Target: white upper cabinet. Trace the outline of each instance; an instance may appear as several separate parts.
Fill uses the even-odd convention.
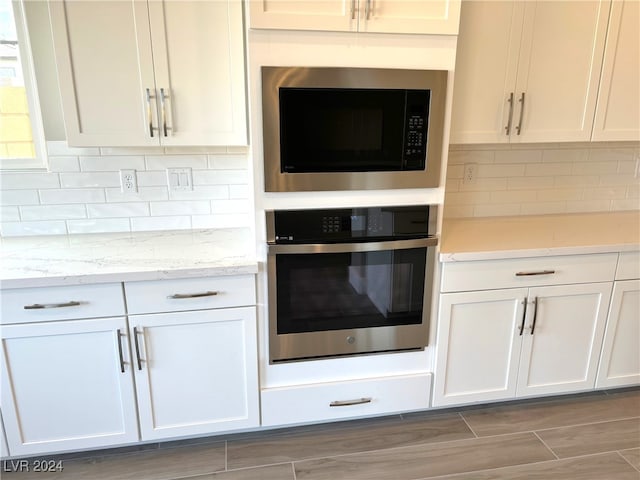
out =
[[[593,133],[593,141],[640,141],[640,3],[636,0],[617,0],[613,2],[605,52]]]
[[[451,143],[496,143],[521,142],[588,141],[591,136],[610,5],[610,0],[597,1],[465,2],[462,11],[456,68]]]
[[[242,5],[240,0],[207,2],[195,1],[154,1],[131,0],[119,2],[105,1],[88,2],[58,1],[49,4],[68,144],[75,146],[227,145],[247,145],[247,138]]]
[[[460,14],[460,0],[354,0],[302,1],[286,0],[282,1],[260,0],[249,0],[252,28],[304,30],[353,31],[383,33],[440,34],[457,34]]]

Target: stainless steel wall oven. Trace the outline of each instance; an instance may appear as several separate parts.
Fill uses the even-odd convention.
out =
[[[435,235],[436,206],[415,206],[309,210],[267,211],[269,331],[269,358],[271,363],[322,357],[419,349],[427,346],[433,270],[438,239]]]
[[[355,190],[406,188],[430,188],[439,186],[448,71],[354,68],[262,67],[262,94],[265,192],[292,191]]]

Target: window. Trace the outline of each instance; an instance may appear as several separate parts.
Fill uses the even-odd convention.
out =
[[[27,26],[25,20],[24,6],[22,0],[0,0],[0,169],[46,168],[46,153],[44,145],[44,137],[34,74]]]

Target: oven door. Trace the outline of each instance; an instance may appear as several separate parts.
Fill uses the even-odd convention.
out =
[[[437,238],[360,243],[297,245],[270,245],[268,255],[269,323],[270,361],[274,362],[331,356],[392,351],[424,348],[427,344],[433,267]]]

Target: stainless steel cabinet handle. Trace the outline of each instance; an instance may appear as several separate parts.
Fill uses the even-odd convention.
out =
[[[513,117],[514,103],[514,94],[515,93],[511,92],[508,100],[509,106],[508,124],[505,128],[506,134],[508,137],[511,133],[511,130]]]
[[[371,403],[372,399],[372,397],[365,397],[363,398],[356,399],[350,400],[338,401],[334,401],[330,403],[330,407],[337,407],[357,405],[362,404]]]
[[[135,349],[136,353],[137,362],[138,370],[142,370],[139,342],[138,338],[138,334],[142,332],[137,332],[137,327],[134,327],[133,332]]]
[[[209,291],[205,292],[189,294],[174,294],[167,297],[169,299],[181,299],[196,298],[203,297],[214,296],[218,295],[219,291]]]
[[[44,304],[40,304],[26,305],[23,307],[25,310],[40,309],[46,309],[59,308],[72,307],[81,305],[81,302],[75,301],[71,301],[62,303]]]
[[[555,270],[543,270],[541,271],[533,271],[529,272],[523,271],[515,273],[515,276],[532,276],[543,275],[547,275],[556,274]]]
[[[371,4],[371,0],[366,0],[365,11],[366,20],[369,20],[372,12]]]
[[[531,329],[531,335],[533,335],[535,330],[537,317],[538,307],[538,297],[535,297],[534,304],[534,311],[532,324]]]
[[[120,365],[120,369],[121,373],[125,373],[125,366],[123,354],[122,341],[122,333],[120,329],[117,330],[118,344],[118,349]]]
[[[516,127],[516,130],[518,136],[519,134],[520,136],[522,127],[524,111],[525,103],[525,92],[522,92],[519,101],[521,104],[519,123]]]
[[[165,102],[166,98],[169,98],[169,94],[165,94],[164,88],[160,88],[161,113],[162,121],[162,129],[164,137],[168,137],[168,131],[166,115],[166,106]]]
[[[351,20],[355,20],[355,4],[356,0],[351,0],[350,9]]]
[[[519,329],[519,336],[522,336],[523,334],[526,317],[528,301],[528,300],[527,296],[523,301],[524,306],[524,310],[521,323]]]
[[[152,117],[151,98],[155,98],[151,93],[149,88],[146,88],[146,92],[147,112],[147,116],[149,128],[149,134],[152,139],[154,136],[154,129],[153,124]]]

